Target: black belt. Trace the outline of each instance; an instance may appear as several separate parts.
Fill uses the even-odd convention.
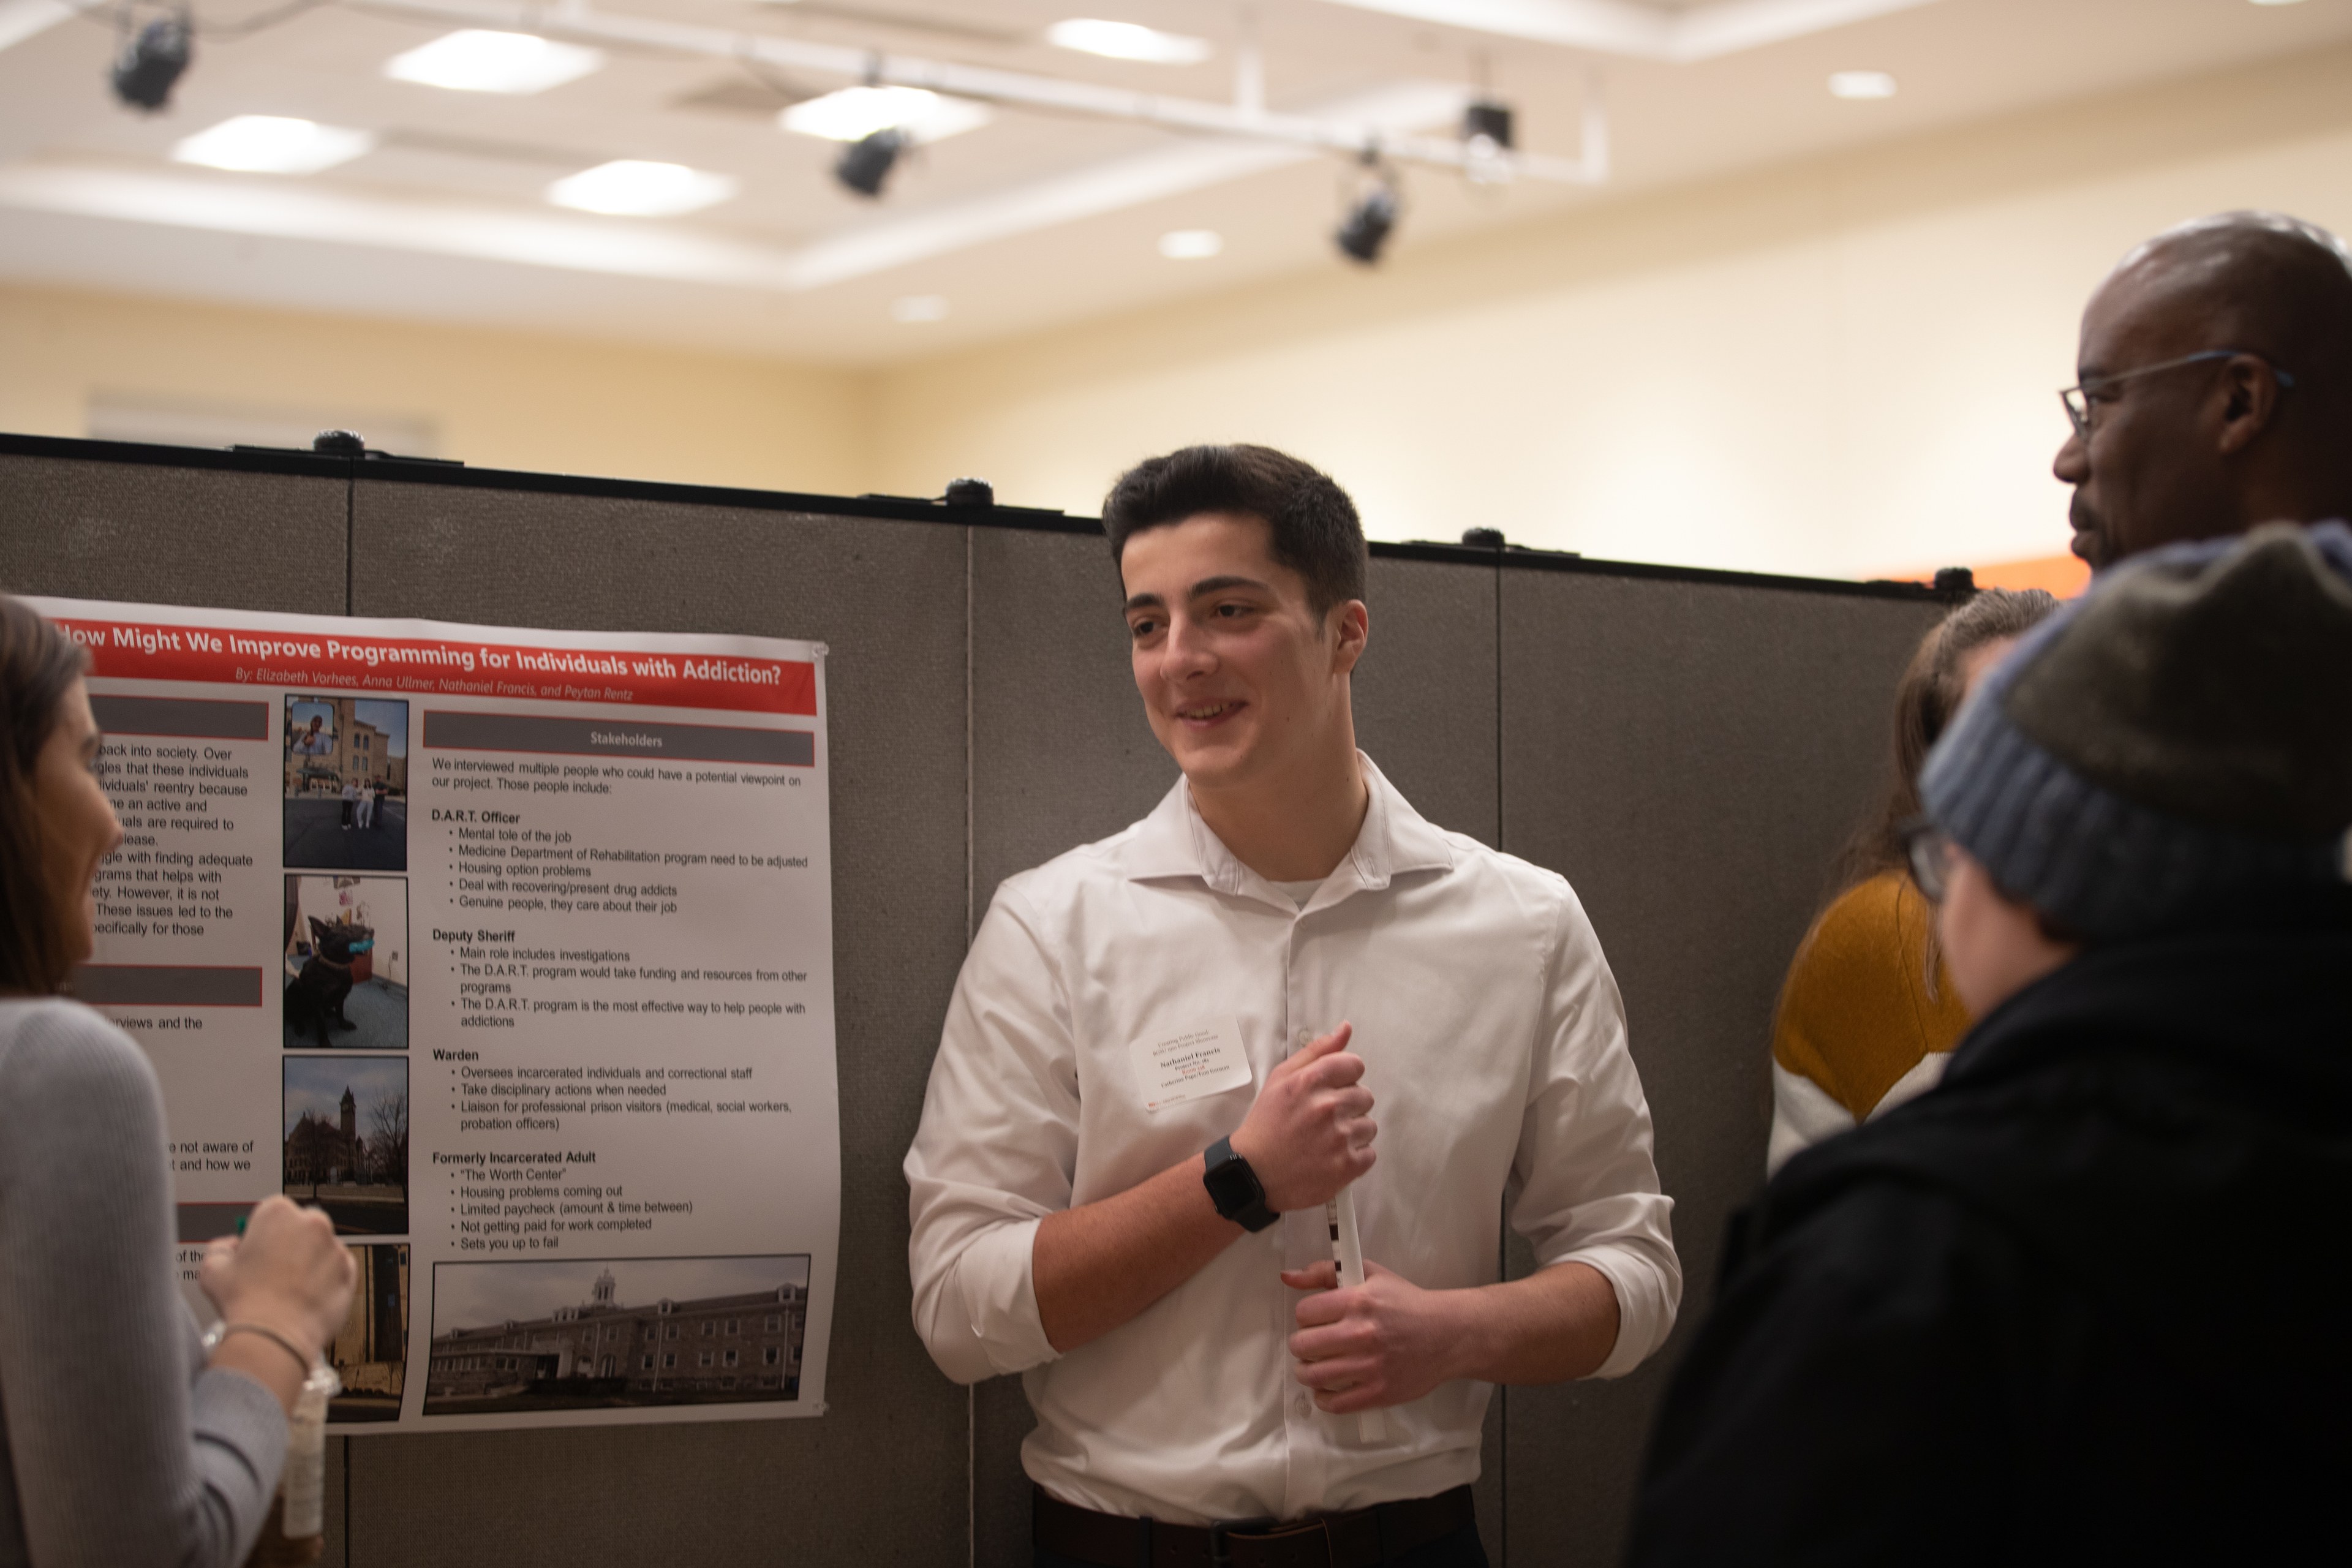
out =
[[[1036,1548],[1105,1568],[1372,1568],[1475,1523],[1472,1489],[1467,1484],[1433,1497],[1400,1501],[1286,1523],[1264,1519],[1192,1526],[1098,1512],[1055,1500],[1041,1489],[1034,1489],[1034,1538]]]

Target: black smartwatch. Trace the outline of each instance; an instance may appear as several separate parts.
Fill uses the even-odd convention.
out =
[[[1279,1216],[1265,1205],[1264,1188],[1247,1161],[1233,1150],[1229,1138],[1221,1137],[1205,1151],[1204,1184],[1220,1215],[1239,1224],[1254,1234],[1272,1226]]]

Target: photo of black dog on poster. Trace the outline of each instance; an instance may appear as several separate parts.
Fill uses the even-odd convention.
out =
[[[295,874],[285,877],[283,1028],[285,1048],[400,1050],[408,1047],[407,885],[404,878]]]

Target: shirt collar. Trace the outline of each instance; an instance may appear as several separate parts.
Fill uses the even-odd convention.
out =
[[[1251,893],[1289,903],[1234,856],[1200,817],[1186,780],[1181,779],[1139,826],[1123,856],[1124,874],[1130,879],[1195,876],[1221,893]],[[1360,751],[1356,754],[1370,794],[1368,811],[1354,845],[1334,873],[1351,873],[1358,889],[1384,889],[1395,876],[1413,871],[1451,869],[1454,854],[1442,832],[1425,820]]]

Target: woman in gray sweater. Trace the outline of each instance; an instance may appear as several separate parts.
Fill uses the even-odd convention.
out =
[[[173,1200],[162,1100],[152,1068],[130,1038],[98,1015],[57,994],[94,946],[94,874],[121,833],[95,773],[99,737],[82,678],[86,656],[22,603],[0,595],[0,1568],[233,1568],[251,1550],[269,1509],[285,1457],[288,1412],[313,1362],[343,1321],[356,1270],[325,1217],[273,1195],[254,1209],[243,1237],[211,1244],[200,1281],[227,1327],[209,1357],[174,1282]]]

